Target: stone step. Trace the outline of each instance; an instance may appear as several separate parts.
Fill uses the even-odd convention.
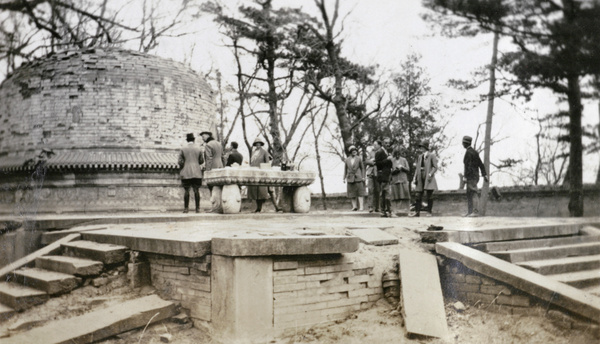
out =
[[[449,258],[457,260],[468,268],[497,280],[516,287],[526,293],[566,309],[575,314],[579,314],[596,322],[600,319],[600,298],[594,295],[535,272],[505,261],[485,253],[461,244],[449,242],[436,244],[436,252]]]
[[[0,303],[0,323],[1,323],[13,316],[16,312],[13,308],[10,307]]]
[[[598,286],[600,283],[600,269],[595,270],[590,270],[574,272],[552,275],[547,275],[551,278],[563,283],[579,288],[583,288],[593,286]]]
[[[21,311],[27,309],[44,302],[48,299],[48,294],[43,291],[25,286],[14,283],[4,282],[0,282],[0,303],[10,307],[17,311]]]
[[[121,263],[126,260],[128,248],[124,246],[94,242],[92,241],[78,240],[62,244],[64,254],[68,256],[90,259],[100,261],[105,264],[112,264]]]
[[[102,262],[88,259],[65,256],[50,256],[52,255],[37,258],[34,265],[38,268],[59,272],[72,275],[83,276],[94,276],[99,274],[102,272],[104,265]]]
[[[569,257],[562,258],[530,261],[518,263],[516,264],[518,265],[534,271],[544,275],[558,274],[578,271],[595,269],[600,268],[600,255],[593,255],[589,256]]]
[[[587,235],[583,236],[575,236],[567,237],[549,238],[529,240],[520,240],[484,243],[473,245],[473,247],[481,250],[487,252],[495,251],[493,252],[533,248],[552,247],[583,243],[600,242],[600,235],[590,236]]]
[[[67,293],[76,288],[81,283],[81,279],[72,275],[53,271],[36,268],[22,268],[24,269],[15,270],[12,274],[15,278],[16,282],[37,289],[44,291],[50,295],[54,295]]]
[[[593,242],[591,243],[585,243],[543,248],[532,248],[515,250],[490,252],[490,254],[504,260],[514,263],[536,260],[551,259],[566,257],[594,255],[600,254],[600,242]]]

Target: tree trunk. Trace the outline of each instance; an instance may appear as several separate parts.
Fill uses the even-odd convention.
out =
[[[600,185],[600,162],[599,162],[597,174],[595,185]],[[598,103],[598,113],[599,117],[598,128],[598,136],[600,140],[600,100]],[[599,153],[600,155],[600,152]]]
[[[276,58],[277,60],[276,47],[277,43],[274,37],[274,33],[271,27],[268,32],[268,36],[266,40],[265,54],[265,58],[267,61],[268,103],[269,107],[270,131],[272,142],[273,159],[272,164],[275,166],[280,166],[282,159],[284,150],[282,144],[280,132],[280,128],[279,118],[277,114],[278,109],[277,106],[278,99],[275,78]],[[271,1],[266,1],[263,5],[263,10],[265,17],[269,17],[271,10]]]
[[[569,114],[570,121],[569,126],[570,147],[569,162],[569,168],[568,172],[569,176],[570,199],[568,207],[571,217],[582,217],[584,213],[583,188],[582,171],[583,164],[582,157],[583,146],[582,143],[582,131],[581,120],[583,108],[581,102],[581,94],[579,82],[579,77],[576,75],[569,75],[568,80],[568,92]]]
[[[489,180],[490,170],[490,159],[491,137],[492,124],[494,107],[495,91],[495,86],[496,82],[495,71],[497,63],[498,46],[499,36],[498,32],[494,32],[493,45],[493,51],[491,63],[489,69],[490,82],[488,96],[488,105],[486,119],[484,143],[484,164]],[[484,180],[480,200],[479,211],[485,216],[488,199],[489,187],[489,183]]]

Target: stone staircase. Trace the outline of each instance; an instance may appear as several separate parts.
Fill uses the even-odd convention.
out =
[[[596,295],[600,297],[600,234],[582,235],[566,236],[538,239],[501,241],[476,244],[474,247],[504,260],[546,276],[550,278]]]
[[[129,248],[122,246],[98,243],[90,241],[80,240],[65,242],[60,245],[59,255],[43,255],[35,258],[34,265],[22,267],[6,274],[0,283],[0,323],[18,312],[23,311],[46,301],[51,297],[67,293],[82,285],[84,280],[97,276],[108,268],[112,268],[125,263],[128,257]]]

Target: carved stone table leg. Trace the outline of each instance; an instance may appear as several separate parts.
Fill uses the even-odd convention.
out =
[[[305,186],[301,186],[296,189],[293,196],[293,206],[294,212],[299,213],[308,213],[310,209],[311,201],[311,194],[309,189]]]
[[[279,207],[280,205],[281,210],[286,213],[292,212],[294,211],[293,204],[293,196],[296,188],[294,187],[288,186],[284,186],[282,189],[281,197]]]
[[[213,186],[211,193],[211,197],[212,211],[214,213],[221,213],[223,212],[222,203],[222,187],[220,186]]]
[[[241,208],[241,197],[239,185],[231,184],[229,185],[224,185],[222,189],[221,200],[223,214],[228,214],[239,213]]]

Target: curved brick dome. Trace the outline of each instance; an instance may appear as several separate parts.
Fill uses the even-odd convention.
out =
[[[57,53],[22,66],[6,79],[0,86],[0,170],[16,170],[27,169],[26,161],[36,156],[42,150],[53,151],[47,167],[53,169],[176,169],[178,151],[186,133],[213,129],[215,109],[209,85],[202,77],[185,65],[158,57],[137,52],[117,49],[90,49],[82,51],[68,51]]]

